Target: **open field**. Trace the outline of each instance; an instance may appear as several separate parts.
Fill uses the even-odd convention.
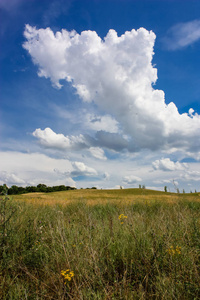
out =
[[[150,201],[151,203],[157,201],[161,201],[164,203],[177,203],[177,201],[187,200],[190,201],[200,201],[200,193],[178,194],[172,193],[168,193],[144,189],[130,189],[108,190],[82,189],[78,190],[71,190],[62,192],[44,193],[32,193],[13,196],[12,198],[18,201],[23,201],[37,205],[55,205],[59,204],[63,205],[75,203],[80,202],[89,205],[106,204],[111,203],[119,205],[123,205],[132,204],[138,202],[145,203],[145,201]]]
[[[0,204],[1,221],[0,226],[0,253],[1,257],[0,274],[0,299],[118,299],[200,299],[200,194],[175,194],[138,189],[118,190],[91,190],[87,189],[44,194],[36,193],[12,196],[12,198],[2,197]]]

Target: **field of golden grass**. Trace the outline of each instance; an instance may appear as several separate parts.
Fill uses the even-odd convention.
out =
[[[144,189],[132,189],[110,190],[81,189],[79,190],[72,190],[59,192],[47,193],[32,193],[17,195],[12,196],[13,199],[20,202],[24,202],[33,204],[37,206],[56,205],[63,205],[74,204],[79,202],[84,203],[88,205],[99,205],[111,203],[112,204],[122,205],[126,205],[136,203],[145,203],[149,205],[153,203],[161,201],[165,203],[176,203],[183,200],[200,202],[200,193],[184,193],[186,194],[168,193]]]
[[[2,221],[0,225],[0,299],[31,299],[114,300],[164,299],[165,300],[200,299],[200,274],[199,270],[200,252],[200,193],[170,193],[145,189],[125,189],[111,190],[82,189],[48,193],[34,193],[1,197],[0,206],[0,216]]]

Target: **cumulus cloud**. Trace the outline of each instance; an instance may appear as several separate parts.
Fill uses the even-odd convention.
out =
[[[93,157],[94,156],[96,158],[101,159],[99,160],[104,160],[108,159],[106,157],[103,149],[98,147],[91,147],[89,150]]]
[[[168,32],[166,37],[163,40],[165,44],[169,50],[175,50],[183,48],[188,46],[194,43],[200,39],[200,20],[194,20],[192,21],[183,23],[179,23],[170,28]]]
[[[127,184],[132,184],[137,183],[143,180],[140,178],[140,177],[132,175],[128,176],[126,176],[123,178],[123,182]]]
[[[168,158],[162,158],[164,159],[157,160],[152,163],[154,170],[171,171],[179,170],[184,170],[188,168],[188,165],[186,163],[174,162],[172,161]]]
[[[72,163],[73,169],[70,173],[71,177],[86,176],[95,176],[97,175],[97,171],[94,169],[85,165],[83,162],[74,162]]]
[[[89,149],[90,152],[94,157],[106,160],[103,149],[100,148],[103,147],[113,150],[118,151],[130,147],[129,142],[118,133],[113,133],[102,131],[97,131],[94,138],[88,135],[84,135],[80,134],[79,136],[65,136],[62,134],[55,133],[52,129],[48,128],[42,129],[38,128],[33,132],[33,136],[38,139],[40,145],[46,148],[60,150],[64,151],[68,150],[79,151],[85,149]]]
[[[176,148],[186,151],[196,152],[200,145],[199,130],[200,132],[200,117],[197,113],[191,115],[192,109],[189,113],[179,114],[177,107],[173,102],[166,105],[164,91],[152,88],[157,79],[157,69],[152,65],[153,49],[156,37],[154,33],[143,28],[126,32],[119,37],[114,30],[110,30],[103,41],[94,31],[84,31],[79,34],[74,31],[63,30],[54,34],[50,28],[40,29],[26,25],[24,34],[27,41],[22,45],[30,54],[33,61],[39,68],[38,75],[50,79],[53,85],[58,88],[61,88],[60,80],[65,80],[71,83],[79,97],[84,101],[89,103],[94,102],[97,107],[108,115],[111,115],[120,125],[124,134],[130,137],[132,146],[132,150],[148,149],[152,150]],[[98,137],[109,145],[108,135],[101,132]],[[127,141],[121,139],[119,150],[127,146]],[[67,139],[66,144],[70,142]]]
[[[88,147],[88,143],[83,135],[75,136],[64,136],[63,134],[59,134],[55,133],[52,129],[48,128],[42,130],[39,128],[33,132],[33,136],[36,137],[41,145],[47,148],[52,148],[61,150],[65,150],[69,149],[74,150],[79,150]]]

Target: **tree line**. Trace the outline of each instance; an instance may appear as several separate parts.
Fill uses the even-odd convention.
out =
[[[5,184],[1,185],[0,186],[0,194],[5,194],[12,195],[29,193],[42,192],[46,193],[53,192],[70,190],[74,190],[77,188],[68,186],[63,185],[55,186],[50,187],[44,184],[39,184],[36,186],[19,187],[15,185],[11,186],[10,188]]]

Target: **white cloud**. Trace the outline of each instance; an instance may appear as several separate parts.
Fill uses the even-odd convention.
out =
[[[119,125],[117,121],[112,117],[108,115],[101,116],[92,114],[86,114],[85,120],[83,120],[84,124],[84,128],[85,126],[88,128],[97,131],[105,131],[111,133],[117,133],[119,130],[118,125]]]
[[[188,112],[190,116],[193,116],[194,110],[195,109],[190,108]]]
[[[29,185],[36,185],[42,183],[52,186],[53,185],[58,185],[62,184],[75,186],[75,182],[68,176],[60,176],[53,170],[57,169],[64,173],[67,169],[69,172],[73,169],[70,161],[66,159],[57,159],[49,157],[43,154],[37,153],[24,153],[12,151],[7,152],[0,152],[0,163],[1,167],[0,180],[0,184],[6,183],[9,187],[10,186],[15,184],[24,186]]]
[[[97,171],[94,169],[85,165],[83,162],[74,162],[72,163],[73,169],[70,173],[71,177],[86,176],[95,176],[97,175]]]
[[[69,124],[82,127],[82,131],[87,132],[100,131],[102,130],[111,133],[117,133],[120,131],[119,127],[119,123],[111,116],[107,114],[105,115],[101,115],[93,112],[89,113],[88,112],[88,106],[87,109],[83,109],[79,107],[77,107],[73,110],[66,109],[65,107],[60,107],[54,104],[55,105],[52,105],[53,109],[56,113],[59,118],[66,119]]]
[[[105,155],[104,150],[98,147],[91,147],[89,150],[92,155],[96,158],[100,159],[101,160],[105,160],[107,159]]]
[[[17,175],[13,173],[9,173],[5,171],[1,172],[0,173],[0,183],[1,185],[5,183],[5,184],[10,185],[21,185],[25,184],[25,181],[17,176]]]
[[[183,174],[180,175],[182,176],[180,176],[182,180],[189,181],[195,181],[199,182],[200,180],[200,172],[198,171],[194,171],[195,170],[191,171],[188,171]]]
[[[39,128],[33,132],[33,136],[36,137],[41,145],[47,148],[52,148],[61,150],[65,150],[69,149],[74,150],[79,150],[88,147],[87,142],[84,136],[80,134],[79,136],[64,136],[63,134],[59,134],[55,133],[52,129],[48,128],[42,130]]]
[[[128,176],[126,176],[123,178],[123,182],[127,184],[132,184],[137,183],[143,180],[140,178],[140,177],[132,175]]]
[[[142,28],[128,32],[119,37],[114,30],[110,30],[104,40],[99,37],[96,32],[90,31],[84,31],[80,34],[72,31],[63,30],[54,34],[50,28],[40,29],[27,25],[24,34],[27,40],[23,46],[30,54],[34,62],[39,68],[38,75],[50,79],[54,86],[61,88],[60,80],[64,79],[72,84],[78,94],[83,101],[92,102],[102,111],[111,116],[117,121],[124,134],[131,138],[129,151],[137,151],[143,148],[153,150],[162,149],[167,150],[172,148],[183,149],[185,151],[196,152],[200,145],[199,133],[200,129],[200,116],[197,114],[191,116],[191,109],[189,113],[179,114],[177,107],[173,102],[166,105],[164,91],[153,89],[152,85],[157,81],[157,69],[152,66],[153,49],[155,40],[155,34]],[[121,138],[119,150],[128,147],[127,142]],[[98,136],[108,144],[108,136],[101,134]],[[101,124],[95,123],[97,127],[103,124],[101,120]],[[71,143],[67,138],[65,144]]]
[[[186,163],[174,162],[172,161],[168,158],[162,158],[164,159],[157,160],[152,163],[152,165],[155,170],[170,171],[180,170],[184,170],[189,167],[188,166]]]
[[[173,180],[179,182],[179,188],[187,190],[188,183],[191,184],[190,189],[195,190],[199,190],[200,172],[200,163],[188,163],[189,169],[181,170],[176,170],[169,172],[164,172],[158,169],[155,173],[152,170],[152,160],[156,161],[156,152],[150,153],[145,152],[139,153],[135,156],[135,154],[117,154],[117,158],[107,159],[105,162],[95,158],[91,155],[87,155],[87,149],[83,158],[82,152],[72,152],[70,159],[64,159],[62,153],[60,153],[60,158],[53,158],[43,154],[37,153],[22,153],[14,151],[4,152],[0,152],[0,164],[1,168],[0,177],[0,184],[6,183],[9,187],[14,184],[23,186],[30,185],[35,185],[43,183],[49,186],[65,184],[63,185],[75,186],[78,188],[83,187],[83,188],[95,186],[101,188],[113,188],[117,186],[123,186],[127,188],[132,184],[136,186],[141,183],[140,178],[142,182],[147,187],[155,186],[155,189],[159,189],[163,190],[165,184],[173,191]],[[13,173],[16,177],[13,178]]]
[[[102,159],[106,159],[103,149],[100,149],[100,147],[104,147],[112,150],[119,151],[129,147],[131,152],[135,150],[124,137],[117,133],[113,133],[102,131],[97,131],[94,138],[88,135],[84,135],[80,134],[79,136],[64,136],[63,134],[59,134],[55,133],[52,129],[48,128],[42,130],[39,128],[33,132],[33,136],[38,139],[39,144],[44,147],[49,149],[53,149],[65,151],[68,150],[79,151],[85,149],[89,149],[92,155]]]
[[[200,39],[200,20],[194,20],[192,21],[183,23],[179,23],[170,28],[168,32],[166,37],[163,40],[165,44],[169,50],[175,50],[183,48],[188,46],[194,43]]]

